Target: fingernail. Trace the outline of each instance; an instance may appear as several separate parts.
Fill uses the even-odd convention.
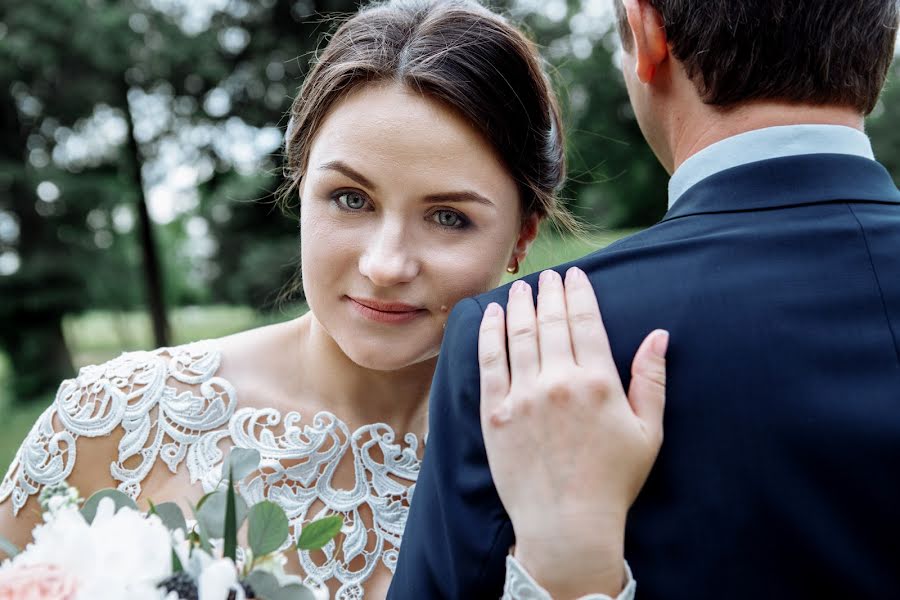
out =
[[[651,348],[654,354],[660,358],[665,358],[667,351],[669,340],[669,332],[665,330],[658,330],[659,333],[656,334],[655,338],[651,344]]]
[[[516,280],[512,285],[510,289],[510,294],[518,294],[525,293],[529,288],[528,284],[523,280]]]
[[[572,267],[566,271],[566,284],[574,283],[578,283],[585,282],[587,279],[586,275],[580,268],[576,267]]]
[[[484,315],[486,317],[499,317],[502,313],[502,309],[499,304],[495,303],[490,303],[486,309]]]
[[[544,270],[540,276],[539,283],[543,285],[559,279],[559,275],[553,270]]]

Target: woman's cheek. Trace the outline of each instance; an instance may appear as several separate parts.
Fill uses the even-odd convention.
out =
[[[448,308],[464,298],[478,295],[497,287],[502,277],[508,259],[502,254],[502,250],[495,245],[486,245],[482,246],[473,244],[461,250],[445,251],[440,258],[434,260],[440,267],[431,269],[436,279],[431,282],[443,289]]]
[[[349,272],[357,269],[358,258],[357,251],[360,237],[359,232],[350,231],[345,227],[340,227],[329,218],[310,218],[301,225],[301,273],[304,290],[308,298],[329,294],[328,287],[345,278]]]

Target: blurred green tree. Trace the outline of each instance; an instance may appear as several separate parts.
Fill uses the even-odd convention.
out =
[[[616,56],[620,46],[613,18],[612,2],[569,0],[555,0],[548,3],[512,5],[513,14],[524,21],[551,67],[554,83],[560,95],[565,120],[570,177],[562,193],[572,209],[587,223],[607,228],[639,227],[653,224],[665,214],[668,177],[645,142],[633,114]]]
[[[867,132],[873,141],[873,147],[876,157],[890,172],[896,184],[900,187],[900,61],[895,60],[890,73],[888,83],[884,92],[872,115],[867,121]]]
[[[167,343],[166,305],[218,302],[268,308],[298,268],[297,215],[284,215],[273,205],[273,193],[281,182],[279,147],[285,114],[315,51],[333,28],[333,18],[357,9],[352,0],[0,0],[0,133],[0,346],[11,356],[15,398],[26,400],[40,396],[73,371],[61,325],[63,317],[89,307],[122,310],[146,306],[152,315],[157,344]],[[619,44],[607,0],[501,0],[500,5],[526,24],[552,67],[566,120],[571,177],[562,194],[587,222],[608,227],[638,227],[654,223],[665,213],[667,177],[643,139],[633,116],[617,63]],[[895,63],[892,82],[867,126],[879,158],[900,181],[900,71]]]
[[[177,217],[193,208],[175,210],[175,222],[162,231],[166,260],[158,258],[158,230],[151,222],[145,192],[169,165],[153,163],[175,143],[187,165],[186,173],[204,186],[203,204],[213,215],[227,213],[220,231],[207,232],[225,259],[221,277],[232,276],[226,258],[248,256],[247,246],[293,239],[296,231],[287,219],[258,219],[259,206],[245,201],[246,183],[242,184],[241,197],[228,200],[248,144],[254,144],[253,135],[238,137],[235,147],[222,146],[223,132],[276,127],[292,92],[284,82],[298,80],[306,61],[291,59],[310,53],[320,24],[312,14],[352,8],[352,2],[231,2],[223,6],[191,2],[153,3],[137,0],[35,0],[26,4],[4,0],[0,4],[0,83],[5,91],[0,124],[0,318],[4,322],[0,342],[12,359],[14,397],[25,400],[40,396],[73,372],[61,328],[62,317],[87,307],[134,308],[141,282],[158,346],[168,342],[165,300],[205,297],[179,280],[167,295],[163,272],[187,279],[198,275],[185,266],[160,264],[189,259],[168,244],[182,245],[186,236]],[[253,197],[266,197],[277,184],[278,176],[251,177],[258,185]],[[272,279],[254,284],[276,289],[290,276],[275,268]],[[259,259],[245,268],[259,279]],[[237,301],[236,293],[218,297]]]

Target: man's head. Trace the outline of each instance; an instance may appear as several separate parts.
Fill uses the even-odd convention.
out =
[[[893,57],[900,7],[897,0],[615,0],[624,48],[626,79],[642,127],[665,164],[665,151],[654,144],[656,112],[680,108],[666,105],[673,93],[691,91],[699,102],[722,113],[758,102],[852,109],[861,116],[869,113],[875,106]]]

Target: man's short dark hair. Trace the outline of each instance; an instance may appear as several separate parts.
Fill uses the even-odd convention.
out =
[[[662,15],[672,55],[682,63],[706,102],[713,105],[728,106],[752,100],[774,99],[813,104],[851,106],[868,115],[876,104],[893,57],[898,27],[899,0],[648,0]],[[623,44],[628,51],[632,42],[622,0],[615,1]]]

